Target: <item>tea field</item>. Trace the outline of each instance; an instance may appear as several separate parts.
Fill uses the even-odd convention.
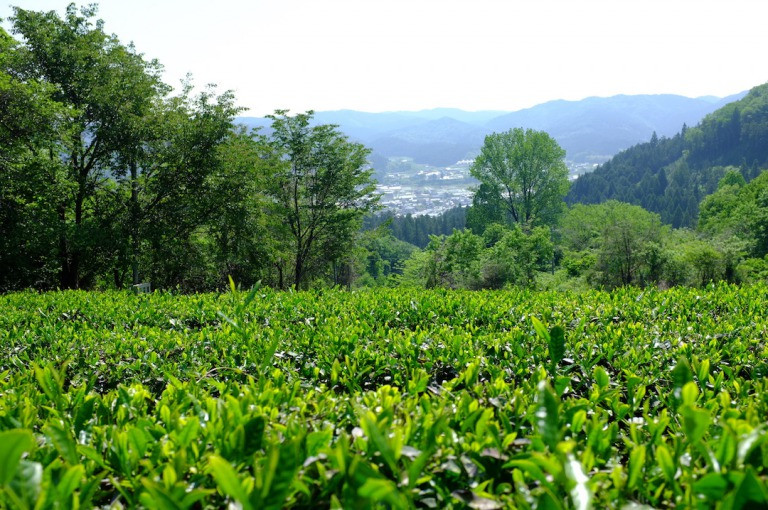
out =
[[[722,286],[700,289],[596,291],[584,294],[383,290],[352,292],[285,293],[268,290],[201,295],[64,292],[0,295],[0,507],[7,508],[326,508],[537,508],[708,508],[739,509],[768,507],[768,286]]]

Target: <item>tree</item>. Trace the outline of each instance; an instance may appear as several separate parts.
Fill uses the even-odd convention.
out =
[[[271,206],[278,223],[275,231],[292,266],[294,287],[298,290],[313,273],[318,273],[324,266],[342,259],[359,229],[364,215],[374,210],[378,202],[371,170],[367,162],[369,151],[361,144],[349,142],[333,125],[309,126],[313,112],[289,116],[286,110],[278,110],[272,117],[272,134],[264,140],[267,151],[265,158],[272,161],[270,173],[265,180],[267,194],[271,199]]]
[[[761,258],[768,254],[768,171],[764,171],[748,184],[744,185],[737,175],[729,171],[721,181],[717,191],[703,199],[700,206],[699,229],[710,236],[719,239],[735,238],[745,243],[748,253],[753,257]]]
[[[242,175],[249,162],[239,166],[219,148],[233,137],[233,120],[238,111],[231,92],[215,95],[212,87],[194,96],[189,82],[177,96],[170,97],[171,88],[160,80],[162,67],[104,32],[102,21],[93,22],[95,6],[78,10],[70,4],[64,16],[15,8],[13,31],[24,38],[21,44],[0,31],[0,139],[2,179],[0,183],[0,223],[7,234],[0,244],[0,288],[28,286],[74,288],[101,286],[123,287],[126,282],[139,283],[139,267],[158,286],[177,286],[189,290],[210,289],[223,280],[219,272],[231,270],[239,277],[242,257],[252,260],[259,255],[245,249],[244,237],[251,235],[258,220],[242,211],[256,211],[261,206],[242,203],[253,198],[250,175]],[[213,222],[215,211],[223,210],[215,219],[243,219],[234,230]],[[235,212],[222,206],[235,198],[241,207]],[[224,168],[226,159],[232,170]]]
[[[139,172],[136,228],[141,243],[142,261],[146,273],[157,286],[177,286],[187,290],[209,290],[227,282],[227,276],[218,273],[226,269],[233,245],[248,243],[243,238],[254,231],[243,227],[256,219],[248,213],[254,206],[242,202],[255,199],[252,183],[246,181],[256,178],[253,171],[244,171],[255,158],[250,154],[255,150],[252,144],[236,139],[240,136],[233,131],[234,117],[240,109],[235,106],[232,92],[223,92],[217,96],[211,87],[194,96],[188,85],[181,95],[172,98],[163,104],[155,123],[159,131],[152,144],[144,145],[138,167]],[[133,177],[124,184],[123,197],[134,197],[134,181]],[[223,226],[221,222],[240,213],[240,224]],[[135,218],[129,207],[127,218]],[[231,211],[239,207],[239,213]]]
[[[482,287],[487,288],[502,288],[508,284],[531,288],[535,286],[538,273],[552,268],[554,249],[549,228],[545,226],[536,227],[526,234],[518,224],[510,229],[497,230],[497,225],[493,225],[483,234],[488,248],[482,256]]]
[[[45,148],[51,146],[56,118],[60,113],[60,104],[52,99],[53,86],[35,79],[30,79],[19,72],[19,44],[0,27],[0,233],[0,292],[28,286],[47,288],[55,286],[56,276],[55,251],[57,214],[51,205],[58,194],[63,191],[53,186],[57,168],[49,163]]]
[[[661,272],[661,262],[660,252],[662,236],[662,225],[658,215],[647,211],[638,206],[628,204],[612,200],[597,205],[575,205],[562,221],[562,233],[569,263],[579,265],[578,261],[592,258],[587,250],[594,254],[595,264],[593,278],[599,284],[608,287],[636,284],[641,285],[649,283],[658,277]]]
[[[489,207],[495,211],[484,215],[497,222],[500,215],[527,229],[535,225],[553,225],[564,207],[563,197],[567,194],[569,186],[567,167],[564,162],[565,152],[546,132],[517,128],[504,133],[496,133],[486,136],[481,152],[470,169],[471,174],[480,181],[480,186],[473,199],[473,208]]]
[[[601,283],[610,287],[614,286],[646,283],[644,273],[658,273],[655,267],[649,267],[648,262],[657,258],[649,256],[661,242],[661,222],[658,215],[647,211],[638,206],[614,201],[609,201],[602,204],[605,213],[602,231],[601,247],[598,253],[598,268],[602,274]]]
[[[97,14],[95,7],[83,8],[79,14],[73,3],[62,20],[55,12],[37,12],[16,8],[12,20],[14,32],[22,36],[25,43],[15,48],[17,66],[15,71],[21,80],[48,83],[52,88],[51,99],[62,105],[56,120],[56,137],[48,148],[48,169],[57,168],[51,174],[52,183],[61,190],[56,199],[58,246],[60,265],[60,287],[79,288],[92,277],[99,265],[109,259],[100,250],[113,238],[112,233],[104,231],[98,215],[98,197],[104,191],[109,193],[114,184],[115,166],[135,168],[134,155],[143,140],[137,122],[167,90],[159,79],[161,68],[156,61],[147,62],[130,47],[122,46],[115,36],[106,35],[100,21],[94,26],[89,19]],[[85,260],[90,274],[84,276]],[[110,206],[106,215],[115,210]]]

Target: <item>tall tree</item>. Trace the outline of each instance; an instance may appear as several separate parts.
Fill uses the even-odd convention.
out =
[[[471,173],[481,184],[473,199],[473,207],[492,209],[487,214],[480,214],[496,222],[500,216],[505,216],[513,222],[527,228],[537,225],[552,225],[564,207],[563,198],[569,189],[568,171],[564,162],[565,152],[546,132],[517,128],[503,133],[495,133],[487,136],[480,153],[470,169]]]
[[[55,175],[64,192],[57,201],[60,271],[60,285],[65,288],[77,288],[83,284],[84,258],[90,258],[88,268],[96,268],[101,241],[110,238],[109,233],[101,232],[96,203],[99,194],[113,185],[114,165],[117,160],[131,169],[136,165],[133,155],[138,149],[142,139],[135,120],[142,117],[158,95],[162,95],[166,90],[159,77],[162,69],[157,62],[145,60],[131,48],[120,44],[117,38],[104,32],[102,22],[91,23],[91,19],[96,13],[95,6],[77,10],[73,3],[68,7],[63,20],[54,12],[37,12],[16,8],[12,20],[14,32],[22,36],[24,43],[16,49],[19,57],[17,72],[25,79],[45,82],[53,87],[52,99],[64,106],[57,120],[57,137],[49,152],[51,166],[63,163],[63,169]]]
[[[123,239],[130,239],[130,246],[125,248],[133,261],[141,260],[143,274],[158,286],[176,286],[188,290],[212,289],[221,278],[214,268],[203,264],[208,256],[217,257],[209,252],[208,239],[222,233],[218,228],[229,203],[237,205],[247,197],[252,186],[243,175],[240,158],[245,158],[248,150],[238,151],[234,146],[226,147],[229,143],[235,144],[237,136],[233,130],[233,120],[239,110],[230,91],[216,95],[213,87],[193,95],[191,85],[186,85],[181,94],[159,104],[152,115],[145,119],[150,126],[150,135],[137,153],[130,175],[122,174],[119,180],[123,202],[123,217],[129,222],[123,230]],[[238,230],[240,235],[246,235],[246,230]]]
[[[55,250],[50,249],[56,238],[55,225],[57,221],[56,211],[50,205],[62,190],[55,186],[58,164],[50,164],[46,148],[51,147],[57,117],[60,113],[60,105],[51,99],[53,87],[44,82],[29,78],[20,72],[19,44],[0,27],[0,233],[0,291],[29,286],[48,288],[55,286],[56,266],[52,261],[55,257]]]
[[[308,276],[330,263],[339,261],[344,255],[360,226],[363,216],[373,210],[378,202],[371,170],[367,162],[369,151],[360,144],[351,142],[332,125],[309,126],[313,112],[289,116],[286,110],[278,110],[272,118],[272,135],[264,140],[269,151],[266,157],[274,162],[267,180],[267,193],[271,198],[275,216],[283,227],[281,235],[285,253],[290,254],[294,287],[299,290]]]
[[[575,205],[563,219],[561,230],[565,247],[573,253],[591,250],[595,256],[595,283],[611,288],[626,285],[645,285],[658,279],[660,271],[660,263],[658,253],[662,239],[662,225],[658,215],[647,211],[638,206],[612,200],[596,205]]]

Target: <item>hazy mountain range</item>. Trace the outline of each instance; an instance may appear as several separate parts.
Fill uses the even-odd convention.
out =
[[[723,98],[709,96],[696,98],[673,95],[620,95],[604,98],[592,97],[577,101],[555,100],[515,112],[493,111],[478,111],[474,112],[448,108],[414,111],[372,113],[350,110],[315,112],[314,122],[337,124],[352,139],[362,142],[374,150],[374,160],[384,157],[402,156],[411,157],[417,162],[442,167],[475,155],[487,134],[521,127],[548,131],[567,152],[567,159],[578,163],[603,161],[622,150],[649,139],[654,131],[660,136],[673,136],[684,124],[695,125],[705,116],[729,102],[742,98],[747,91]],[[242,116],[239,121],[247,126],[268,129],[269,119]]]

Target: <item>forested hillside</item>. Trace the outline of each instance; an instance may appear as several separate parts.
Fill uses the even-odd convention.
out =
[[[728,166],[739,167],[747,182],[755,177],[768,161],[768,146],[765,142],[768,132],[768,83],[754,88],[743,99],[728,104],[706,117],[694,128],[684,128],[672,138],[653,136],[649,142],[637,145],[620,153],[590,174],[580,177],[573,185],[567,199],[569,203],[598,203],[612,199],[639,205],[649,210],[660,214],[662,221],[677,227],[695,225],[698,214],[698,205],[702,198],[714,192],[720,179],[724,176]]]
[[[388,227],[394,237],[421,248],[426,247],[429,243],[431,235],[449,235],[455,230],[463,230],[466,225],[466,216],[468,208],[462,207],[457,207],[448,210],[441,214],[436,216],[395,215],[392,211],[385,211],[365,218],[363,224],[364,230],[370,230],[384,225]]]

